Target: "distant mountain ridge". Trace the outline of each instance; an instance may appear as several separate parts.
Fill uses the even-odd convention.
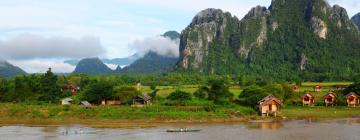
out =
[[[141,57],[137,54],[134,54],[128,57],[122,58],[106,59],[101,59],[101,60],[103,63],[116,65],[123,66],[127,66],[134,62],[135,61]],[[65,60],[64,63],[69,64],[75,66],[79,63],[80,60],[74,59],[70,60]]]
[[[360,13],[359,13],[355,15],[350,19],[357,25],[359,32],[360,30]]]
[[[26,72],[20,68],[11,64],[6,61],[4,61],[0,60],[0,77],[13,77],[20,74],[26,74]]]

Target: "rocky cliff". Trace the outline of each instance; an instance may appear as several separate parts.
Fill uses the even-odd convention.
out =
[[[297,78],[320,78],[329,75],[340,73],[336,78],[348,76],[351,73],[360,71],[359,62],[355,62],[354,59],[360,59],[360,55],[352,53],[359,52],[360,44],[357,28],[349,18],[345,9],[337,5],[331,6],[324,0],[273,0],[269,8],[258,6],[252,8],[246,16],[241,20],[227,12],[217,9],[206,9],[198,13],[186,29],[181,33],[180,48],[180,59],[178,65],[178,70],[212,74],[234,74],[259,75],[267,77]],[[347,71],[346,75],[343,71]]]

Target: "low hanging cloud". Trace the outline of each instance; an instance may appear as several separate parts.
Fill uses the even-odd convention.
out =
[[[159,36],[155,37],[152,37],[136,40],[128,46],[132,49],[133,49],[142,57],[149,52],[154,52],[158,54],[159,55],[170,57],[178,57],[179,55],[179,40],[171,40],[170,38]]]
[[[58,73],[68,73],[72,72],[75,68],[76,67],[69,64],[66,64],[61,61],[47,60],[10,60],[9,62],[14,65],[17,66],[18,66],[24,70],[29,73],[43,73],[47,71],[49,69],[47,68],[52,68],[52,71]]]
[[[104,54],[105,50],[101,44],[100,40],[95,37],[84,37],[80,39],[75,39],[67,37],[54,37],[46,38],[38,35],[28,34],[23,34],[5,41],[0,41],[0,56],[4,59],[20,60],[42,58],[40,59],[47,58],[78,58],[98,56]]]

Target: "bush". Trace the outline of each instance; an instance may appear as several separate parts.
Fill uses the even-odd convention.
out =
[[[141,95],[141,94],[136,88],[128,86],[125,86],[121,87],[115,87],[114,90],[114,95],[115,97],[120,99],[121,101],[121,103],[129,105],[132,104],[133,100],[136,96]]]
[[[233,100],[233,96],[234,96],[229,90],[229,84],[226,80],[220,79],[216,79],[218,80],[210,80],[208,83],[210,87],[208,94],[208,99],[214,101],[214,103],[219,104],[225,104],[227,101],[228,103]]]
[[[173,102],[168,102],[167,105],[185,105],[186,100],[187,101],[190,101],[192,99],[192,95],[190,93],[178,90],[175,91],[171,93],[167,97],[168,101],[169,100]]]
[[[194,96],[197,98],[201,99],[205,99],[208,98],[208,94],[209,90],[206,86],[200,86],[202,87],[198,87],[200,88],[194,92]]]

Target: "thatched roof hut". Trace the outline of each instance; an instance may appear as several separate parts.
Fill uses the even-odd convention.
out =
[[[346,95],[346,97],[347,103],[349,107],[354,107],[359,106],[360,102],[360,96],[356,93],[354,92],[350,92],[350,93]]]
[[[261,115],[262,116],[269,116],[269,114],[273,114],[276,117],[280,110],[280,108],[282,105],[281,101],[274,96],[272,95],[268,95],[257,103],[257,107],[259,108],[259,112]]]
[[[313,106],[315,101],[315,97],[310,93],[305,93],[305,94],[301,96],[302,102],[304,107],[306,105],[309,106]]]
[[[328,92],[324,97],[324,101],[326,106],[331,106],[329,105],[334,106],[336,102],[336,97],[337,97],[335,93],[333,92]]]

